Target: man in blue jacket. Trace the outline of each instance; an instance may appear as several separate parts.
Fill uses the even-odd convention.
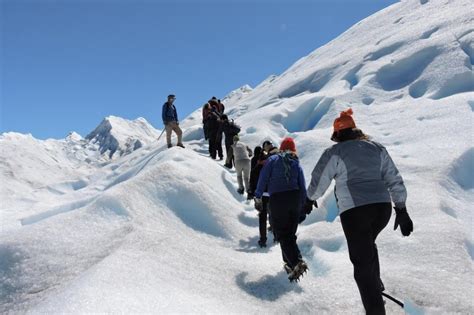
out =
[[[174,104],[175,99],[176,99],[175,95],[168,95],[168,101],[163,105],[162,112],[162,117],[163,123],[165,127],[166,133],[166,137],[168,148],[172,148],[171,138],[173,130],[178,138],[177,146],[184,148],[182,141],[182,131],[179,125],[178,117],[176,108]]]

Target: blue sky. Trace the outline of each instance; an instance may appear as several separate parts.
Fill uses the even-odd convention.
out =
[[[203,104],[212,96],[223,97],[229,92],[245,84],[256,85],[271,74],[280,74],[297,60],[336,37],[358,21],[397,1],[393,0],[275,0],[230,0],[176,1],[130,0],[126,1],[100,0],[2,0],[1,5],[1,48],[0,132],[13,131],[32,134],[38,138],[62,138],[70,131],[76,131],[85,136],[107,115],[115,115],[131,119],[143,116],[156,127],[161,128],[161,106],[170,92],[177,95],[178,112],[182,118]]]

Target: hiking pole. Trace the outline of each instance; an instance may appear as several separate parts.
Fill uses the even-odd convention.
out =
[[[165,131],[165,129],[163,129],[161,133],[157,139],[157,143],[158,142]]]
[[[387,298],[393,302],[397,304],[402,308],[404,308],[404,303],[400,301],[386,293],[382,292],[382,295]]]

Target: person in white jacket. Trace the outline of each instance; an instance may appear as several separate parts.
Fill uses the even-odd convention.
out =
[[[232,161],[233,159],[237,175],[238,185],[238,190],[237,190],[239,194],[244,194],[244,191],[249,192],[249,184],[251,167],[251,163],[252,151],[245,143],[241,142],[239,136],[235,135],[233,139],[234,141],[233,145],[230,148],[227,156],[226,165],[228,167],[232,165]]]
[[[361,130],[357,128],[352,117],[353,111],[350,109],[341,113],[339,118],[334,121],[332,140],[338,143],[325,150],[313,170],[310,184],[307,190],[307,199],[305,207],[307,213],[311,212],[312,206],[315,201],[324,195],[332,180],[336,182],[335,193],[343,229],[347,240],[350,258],[354,268],[354,277],[359,289],[364,307],[367,314],[385,314],[385,310],[382,295],[384,287],[380,277],[380,269],[377,249],[375,241],[379,233],[383,230],[390,220],[392,203],[394,203],[396,212],[395,229],[400,225],[403,236],[409,236],[413,229],[413,224],[406,210],[407,193],[402,177],[386,149],[380,144],[371,140]]]

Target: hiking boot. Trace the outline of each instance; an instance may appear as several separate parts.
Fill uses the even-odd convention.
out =
[[[247,196],[247,200],[253,200],[254,196],[253,195],[248,193]]]
[[[238,194],[243,195],[244,193],[244,188],[241,188],[237,189]]]
[[[260,247],[261,248],[265,248],[266,246],[266,240],[264,240],[260,239],[258,242],[258,244]]]
[[[182,148],[186,148],[185,147],[182,143],[179,143],[176,145]]]
[[[302,260],[298,262],[298,263],[293,270],[289,275],[288,278],[290,282],[298,282],[300,278],[301,277],[307,272],[308,268],[307,263]]]
[[[168,144],[167,146],[168,148],[172,148],[174,146],[172,144]]]

